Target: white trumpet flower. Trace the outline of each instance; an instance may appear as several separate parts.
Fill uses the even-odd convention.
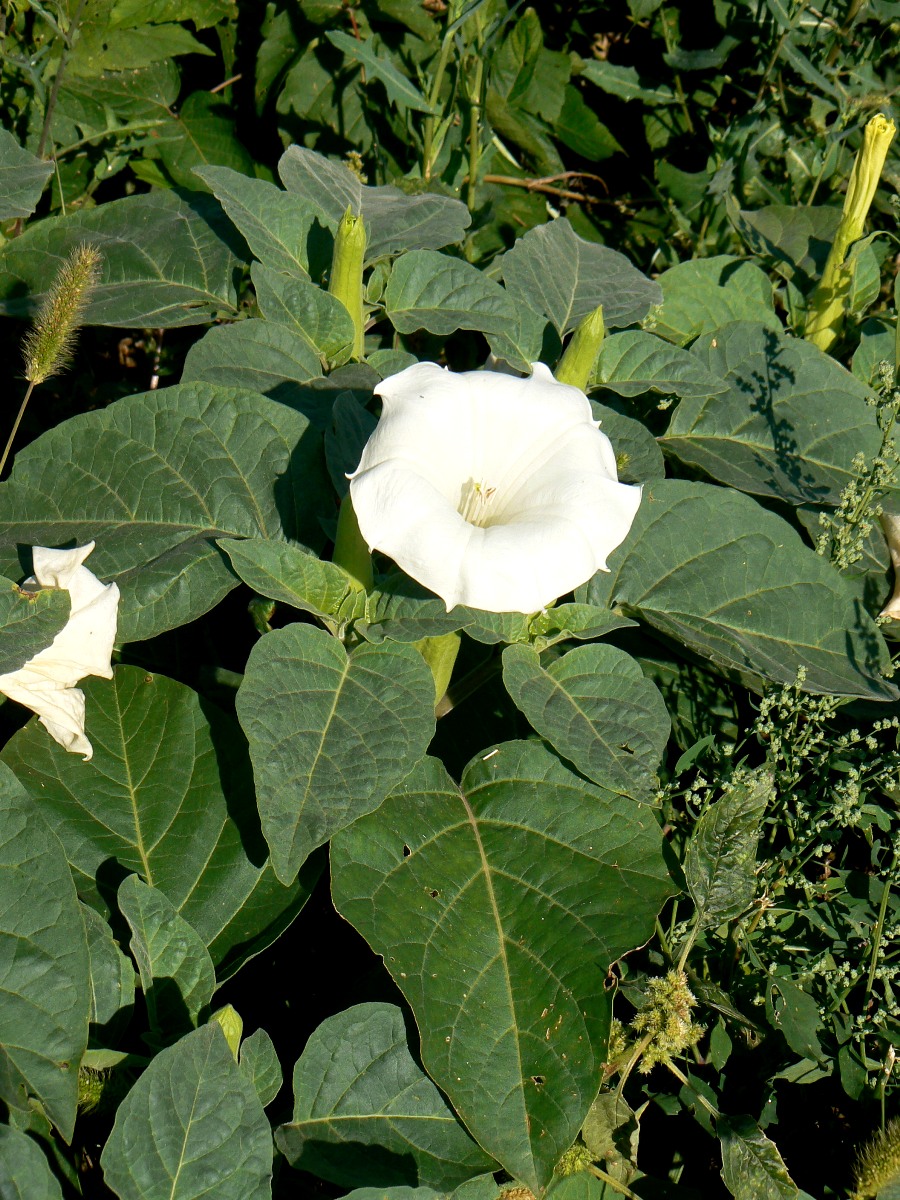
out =
[[[33,547],[33,575],[24,584],[64,589],[70,593],[71,607],[68,622],[51,643],[17,670],[0,676],[0,692],[34,711],[51,736],[68,751],[83,754],[86,761],[92,757],[92,747],[85,734],[85,700],[83,692],[74,685],[88,674],[112,679],[111,657],[116,631],[119,590],[116,584],[103,584],[82,564],[96,544],[92,543],[65,551]]]
[[[485,370],[458,374],[430,363],[419,363],[385,380],[374,389],[383,401],[383,413],[350,480],[350,492],[360,530],[368,546],[390,556],[408,575],[443,599],[448,611],[459,604],[494,612],[535,613],[606,568],[606,557],[625,539],[640,504],[641,488],[618,483],[613,447],[593,419],[589,401],[579,389],[557,382],[544,364],[535,364],[528,379]]]

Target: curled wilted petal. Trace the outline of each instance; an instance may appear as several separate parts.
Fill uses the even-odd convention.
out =
[[[34,576],[25,583],[64,589],[70,593],[71,605],[69,620],[50,645],[39,652],[18,670],[0,676],[0,692],[34,711],[54,739],[69,751],[83,754],[86,760],[92,756],[92,748],[84,731],[85,709],[84,695],[75,685],[88,674],[112,678],[111,656],[116,630],[119,590],[115,584],[103,585],[82,563],[95,547],[93,542],[66,551],[33,547]]]
[[[593,420],[589,402],[580,390],[557,382],[545,365],[535,364],[530,379],[487,371],[457,373],[423,362],[383,381],[375,390],[383,399],[383,414],[351,479],[351,496],[361,532],[369,547],[390,556],[406,573],[441,597],[449,610],[459,604],[496,612],[535,612],[590,579],[627,535],[640,502],[640,488],[618,483],[612,445]]]

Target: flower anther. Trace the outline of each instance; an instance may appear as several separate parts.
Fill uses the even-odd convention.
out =
[[[442,598],[448,611],[458,604],[493,612],[535,613],[606,568],[607,556],[626,538],[640,503],[641,488],[618,483],[614,451],[608,438],[599,429],[583,391],[555,380],[547,366],[537,363],[527,379],[490,371],[455,373],[431,363],[420,363],[384,380],[374,389],[383,401],[383,413],[350,480],[350,493],[362,536],[370,548],[391,557],[404,572]]]

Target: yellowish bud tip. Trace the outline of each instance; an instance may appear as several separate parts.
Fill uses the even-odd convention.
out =
[[[556,381],[576,387],[583,391],[587,389],[600,348],[606,333],[602,304],[585,316],[574,331],[555,373]]]
[[[64,368],[70,360],[79,326],[92,291],[99,279],[102,256],[96,247],[83,243],[71,251],[60,267],[41,304],[32,328],[26,336],[23,345],[26,379],[33,384],[41,383]]]
[[[211,1020],[216,1021],[221,1027],[234,1057],[237,1061],[243,1028],[243,1021],[239,1014],[229,1003],[216,1011],[212,1016]]]
[[[354,328],[353,356],[358,360],[364,357],[364,334],[365,326],[363,302],[363,270],[367,240],[366,226],[361,215],[355,215],[348,207],[336,231],[331,271],[329,279],[329,292],[344,305],[353,320]]]

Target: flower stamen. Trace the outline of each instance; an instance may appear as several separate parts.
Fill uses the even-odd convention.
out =
[[[491,524],[491,502],[497,491],[496,487],[487,485],[484,481],[476,481],[471,478],[462,487],[458,511],[465,521],[473,526],[485,528]]]

